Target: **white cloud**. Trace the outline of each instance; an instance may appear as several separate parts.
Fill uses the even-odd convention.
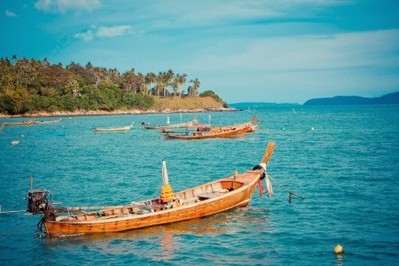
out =
[[[5,11],[5,15],[8,17],[17,17],[17,15],[13,12],[8,10],[8,9]]]
[[[219,0],[220,1],[208,0],[203,0],[199,1],[158,1],[156,4],[147,6],[146,5],[137,7],[142,14],[147,14],[153,18],[150,25],[162,28],[167,28],[171,27],[182,28],[194,25],[210,25],[214,26],[220,24],[225,25],[232,22],[239,23],[246,20],[248,23],[270,19],[284,18],[286,17],[291,18],[293,12],[299,18],[303,17],[307,18],[312,17],[316,14],[319,14],[327,8],[336,6],[349,5],[352,0],[290,0],[268,1],[259,0],[247,1]]]
[[[379,31],[345,33],[332,35],[307,35],[288,37],[283,37],[265,38],[258,40],[247,41],[233,40],[227,41],[201,52],[199,59],[194,65],[199,66],[204,70],[225,71],[229,69],[233,71],[306,71],[366,67],[380,67],[399,66],[399,58],[396,53],[399,40],[399,30],[383,30]],[[225,52],[234,41],[244,49],[234,54]]]
[[[129,33],[131,28],[131,26],[127,25],[123,25],[121,26],[105,27],[101,27],[97,30],[96,35],[97,37],[102,38],[109,38],[124,35]]]
[[[100,39],[105,38],[110,38],[131,34],[131,26],[129,25],[120,25],[122,26],[117,26],[107,27],[103,26],[98,28],[95,27],[97,26],[91,26],[91,28],[84,32],[78,33],[74,35],[75,38],[80,39],[84,41],[90,41],[96,38]]]
[[[85,32],[79,33],[78,33],[74,35],[75,38],[80,39],[84,41],[91,41],[93,38],[94,34],[92,30],[90,29]]]
[[[276,95],[268,95],[275,101],[299,101],[303,102],[312,97],[322,97],[340,95],[360,95],[372,97],[374,93],[382,94],[398,88],[399,82],[397,71],[399,64],[398,46],[399,40],[399,30],[382,30],[378,31],[356,32],[325,35],[305,35],[286,37],[274,37],[246,40],[232,39],[221,42],[197,52],[195,56],[181,66],[187,73],[195,73],[201,80],[205,88],[217,88],[225,93],[226,100],[232,102],[241,100],[232,96],[229,91],[245,89],[247,97],[254,95],[252,100],[256,100],[255,95],[264,95],[257,90],[263,89]],[[233,44],[241,49],[231,49]]]
[[[53,13],[64,13],[69,10],[78,10],[91,11],[96,8],[100,6],[100,1],[98,0],[38,0],[34,5],[36,9],[46,12]]]

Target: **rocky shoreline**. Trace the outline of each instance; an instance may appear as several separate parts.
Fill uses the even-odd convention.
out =
[[[234,108],[226,108],[222,107],[220,108],[215,108],[193,109],[181,109],[175,110],[171,109],[157,110],[139,110],[135,109],[129,110],[116,110],[112,111],[96,110],[97,111],[91,110],[79,110],[72,112],[65,111],[47,112],[41,112],[27,113],[20,115],[14,115],[0,114],[0,118],[16,118],[21,117],[19,118],[28,117],[59,117],[82,116],[95,116],[118,115],[130,115],[153,114],[157,114],[180,113],[187,113],[210,112],[228,112],[239,111]]]

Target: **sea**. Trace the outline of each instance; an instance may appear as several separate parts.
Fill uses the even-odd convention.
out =
[[[47,124],[19,127],[4,127],[0,132],[0,204],[3,212],[0,216],[0,265],[399,265],[399,105],[341,106],[264,105],[253,104],[234,112],[185,113],[65,117],[56,125]],[[52,238],[39,236],[37,226],[41,215],[26,214],[27,203],[25,199],[33,178],[32,187],[45,189],[51,192],[53,201],[64,207],[99,205],[118,205],[159,196],[162,182],[161,161],[166,160],[170,182],[176,191],[232,175],[235,170],[241,173],[251,169],[259,163],[267,145],[271,141],[275,142],[276,148],[267,166],[274,192],[271,197],[255,191],[249,206],[194,220],[117,233],[86,235]],[[194,120],[215,125],[227,125],[249,121],[256,114],[261,122],[258,131],[238,138],[187,141],[181,140],[166,140],[160,132],[141,128],[141,122],[165,124],[168,116],[172,124]],[[135,122],[133,130],[120,133],[94,133],[93,127],[127,126]],[[1,118],[0,122],[27,120],[23,118]],[[344,253],[336,255],[334,249],[338,244],[344,248]],[[41,120],[52,120],[57,118],[37,118]],[[11,145],[16,139],[20,144]]]

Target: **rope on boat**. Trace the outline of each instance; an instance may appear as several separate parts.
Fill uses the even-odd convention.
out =
[[[266,171],[265,174],[265,179],[267,192],[267,196],[270,197],[274,194],[273,193],[272,183],[270,182],[270,178],[268,174],[267,173]]]
[[[26,209],[21,209],[17,210],[18,207],[19,209],[22,204],[22,200],[21,202],[20,202],[16,204],[12,207],[10,209],[12,210],[6,211],[3,210],[3,206],[1,204],[0,207],[0,214],[8,214],[13,213],[26,212]],[[25,202],[25,198],[24,200],[23,202]]]
[[[305,200],[305,197],[303,197],[294,192],[289,190],[274,178],[270,176],[268,177],[274,181],[272,182],[275,182],[289,194],[288,202],[291,203],[292,203],[293,198],[300,198],[301,200]]]
[[[41,239],[46,238],[48,234],[47,233],[44,229],[43,227],[44,227],[45,216],[44,214],[38,223],[37,226],[38,230],[34,233],[34,237],[36,238],[40,238]]]
[[[38,223],[36,232],[34,233],[34,237],[42,239],[47,237],[48,235],[44,227],[44,223],[49,216],[54,214],[53,197],[53,193],[52,195],[51,191],[47,190],[47,192],[50,198],[47,202],[46,207],[46,208],[43,213],[42,217]]]

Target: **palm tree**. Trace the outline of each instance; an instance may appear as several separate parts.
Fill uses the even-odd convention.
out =
[[[136,74],[134,68],[133,69],[129,71],[124,73],[122,76],[122,80],[124,87],[126,91],[132,91],[135,93],[140,92],[145,83],[145,78],[143,74],[139,72],[139,73]]]
[[[158,97],[160,96],[160,93],[163,89],[164,91],[164,88],[163,83],[159,82],[155,85],[155,92]]]
[[[17,62],[18,68],[19,69],[21,70],[20,77],[20,81],[21,85],[24,84],[25,89],[27,89],[30,77],[29,72],[30,74],[30,62],[28,59],[24,58],[23,58]]]
[[[48,58],[44,58],[42,61],[43,66],[50,66],[50,62],[49,62]]]
[[[12,66],[8,58],[4,58],[6,59],[2,59],[0,63],[0,71],[1,85],[5,86],[6,92],[7,95],[12,88],[13,78],[13,71]]]
[[[153,88],[152,89],[152,84],[156,83],[157,77],[153,72],[150,72],[145,75],[145,82],[148,86],[150,88],[147,88],[151,91]]]
[[[195,80],[191,80],[189,81],[193,84],[189,87],[188,95],[189,93],[189,96],[194,96],[198,95],[200,86],[200,82],[197,77]]]
[[[19,83],[19,70],[17,64],[17,56],[15,55],[13,55],[12,58],[14,61],[14,65],[16,77],[16,83],[15,87],[18,87]]]
[[[181,74],[177,74],[173,80],[171,84],[174,92],[174,96],[176,96],[178,93],[180,87],[185,84],[186,80],[186,74],[180,75]],[[181,96],[181,93],[180,94]]]
[[[93,70],[94,77],[94,81],[96,85],[102,80],[106,77],[106,69],[102,67],[94,67]]]
[[[131,70],[126,72],[122,74],[122,78],[123,86],[126,91],[132,91],[133,88],[133,86],[136,93],[137,88],[134,86],[136,74],[135,75],[135,70],[133,67]]]
[[[163,78],[165,78],[164,83],[165,81],[165,88],[170,87],[172,86],[172,82],[174,78],[175,74],[174,74],[173,70],[169,69],[167,73],[165,73],[165,77]],[[165,91],[164,92],[164,96],[166,96]]]
[[[137,90],[135,91],[140,92],[146,91],[145,87],[147,87],[145,81],[145,77],[143,73],[139,72],[138,72],[136,76],[136,82]]]
[[[180,75],[178,79],[178,86],[180,87],[184,86],[185,82],[186,84],[187,79],[187,75],[185,74],[181,75]],[[183,93],[182,91],[180,94],[180,97]]]
[[[149,85],[144,82],[142,85],[142,86],[140,90],[141,93],[145,95],[150,95],[150,91],[148,86]]]
[[[95,81],[94,66],[90,63],[92,62],[88,62],[85,67],[87,71],[89,76],[91,77],[89,78],[93,80],[90,80],[95,83]]]
[[[163,91],[163,96],[165,96],[166,92],[166,73],[164,72],[159,72],[158,76],[157,77],[156,84],[157,82],[155,89],[158,97],[159,95],[160,97],[160,91]]]

